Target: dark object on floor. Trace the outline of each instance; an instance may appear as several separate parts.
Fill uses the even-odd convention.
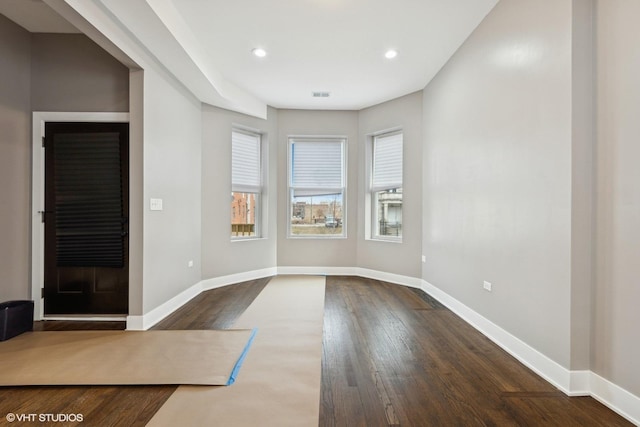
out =
[[[27,300],[18,300],[0,303],[0,341],[4,341],[28,331],[33,331],[33,324],[34,302]]]

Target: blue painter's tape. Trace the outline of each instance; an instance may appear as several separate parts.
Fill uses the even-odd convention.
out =
[[[228,386],[233,384],[235,381],[239,371],[246,356],[252,344],[258,329],[254,328],[244,349],[237,361],[232,371],[228,381],[226,385]]]

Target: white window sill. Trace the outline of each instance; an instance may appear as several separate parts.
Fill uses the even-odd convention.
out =
[[[334,240],[347,239],[347,236],[338,236],[316,235],[302,235],[300,236],[290,235],[286,237],[288,238],[286,239],[300,240]]]
[[[371,238],[367,238],[364,240],[371,241],[381,242],[392,243],[403,243],[403,239],[401,237],[397,238],[391,237],[369,237]]]
[[[235,238],[231,238],[231,242],[234,243],[239,242],[243,242],[258,241],[267,240],[267,238],[265,237],[239,237]]]

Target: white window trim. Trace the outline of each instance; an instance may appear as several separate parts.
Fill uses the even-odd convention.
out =
[[[232,125],[232,135],[235,132],[251,136],[255,136],[259,138],[260,159],[259,163],[260,171],[260,187],[238,185],[240,186],[234,186],[232,178],[231,183],[231,196],[234,192],[243,193],[253,193],[258,195],[256,204],[260,207],[255,219],[255,236],[230,236],[231,242],[242,242],[266,239],[267,229],[266,225],[267,195],[265,183],[267,159],[266,160],[267,150],[267,141],[266,134],[254,129],[240,125]],[[233,167],[231,171],[233,176]]]
[[[404,214],[402,225],[403,235],[399,236],[382,236],[378,234],[377,213],[377,204],[375,198],[375,193],[386,190],[383,188],[373,188],[373,173],[374,147],[376,139],[380,137],[391,136],[404,133],[402,128],[394,128],[373,133],[367,136],[366,157],[367,189],[365,195],[365,210],[366,214],[365,223],[365,240],[369,240],[393,243],[402,243],[404,232]],[[404,163],[403,166],[403,181],[402,185],[403,191],[403,203],[404,201]],[[404,159],[404,134],[403,136],[403,161]]]
[[[347,168],[348,160],[347,156],[348,150],[348,140],[346,136],[340,135],[304,135],[300,136],[291,134],[288,138],[287,153],[287,206],[286,210],[287,214],[287,239],[346,239],[348,235],[347,232],[348,227],[347,222]],[[295,142],[315,142],[341,142],[342,146],[342,179],[343,187],[339,188],[304,188],[308,190],[327,190],[342,194],[342,233],[333,235],[329,234],[325,235],[298,235],[292,234],[291,225],[291,220],[293,213],[292,201],[294,189],[291,184],[292,180],[292,147]]]

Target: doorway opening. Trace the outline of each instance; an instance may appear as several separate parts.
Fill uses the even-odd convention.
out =
[[[129,133],[128,113],[38,113],[34,113],[33,252],[32,291],[36,306],[35,319],[69,317],[98,318],[102,320],[122,319],[128,314],[129,284]],[[36,125],[40,132],[40,148],[36,143]]]

